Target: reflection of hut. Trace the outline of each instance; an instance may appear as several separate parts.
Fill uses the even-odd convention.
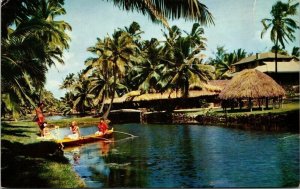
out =
[[[232,78],[219,95],[220,99],[224,100],[225,103],[231,100],[239,100],[241,105],[243,99],[249,99],[249,105],[251,112],[252,110],[252,100],[254,99],[258,100],[259,107],[264,100],[268,108],[268,104],[269,98],[272,98],[274,103],[277,99],[281,101],[285,93],[284,89],[278,84],[269,76],[257,70],[253,69],[245,69]]]

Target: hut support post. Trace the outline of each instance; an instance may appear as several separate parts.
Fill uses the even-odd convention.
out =
[[[242,99],[239,99],[239,105],[240,111],[242,109],[243,105]]]
[[[266,109],[268,109],[268,102],[269,98],[267,96],[266,98]]]
[[[248,104],[250,111],[251,113],[252,111],[252,100],[253,99],[249,98],[249,103]]]

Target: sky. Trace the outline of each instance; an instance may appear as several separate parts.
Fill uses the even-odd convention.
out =
[[[156,24],[152,23],[148,16],[145,16],[136,12],[126,12],[113,5],[113,3],[102,0],[65,0],[66,15],[58,17],[57,20],[63,20],[69,23],[73,30],[67,33],[71,36],[70,48],[64,52],[63,58],[65,63],[64,65],[56,64],[56,67],[51,67],[46,75],[47,79],[45,88],[53,93],[55,98],[64,97],[65,91],[58,88],[69,73],[76,73],[85,68],[84,64],[85,60],[93,55],[87,51],[87,48],[95,45],[97,38],[102,38],[113,33],[115,29],[127,27],[134,21],[138,22],[144,32],[141,39],[147,39],[156,38],[163,41],[163,31],[167,30],[160,24]],[[261,21],[264,18],[270,18],[270,12],[272,7],[278,0],[204,0],[200,1],[207,6],[214,18],[215,25],[203,26],[205,34],[203,36],[207,38],[206,49],[203,53],[208,57],[214,57],[217,46],[224,46],[229,53],[240,48],[244,49],[248,53],[258,53],[268,51],[273,45],[270,39],[269,32],[261,39],[260,35],[263,28]],[[189,32],[194,22],[180,19],[178,20],[169,20],[169,26],[176,25],[182,30]],[[294,46],[300,46],[300,31],[297,30],[295,41],[286,45],[286,49],[289,53]],[[299,24],[299,14],[300,10],[298,10],[298,14],[296,18]]]

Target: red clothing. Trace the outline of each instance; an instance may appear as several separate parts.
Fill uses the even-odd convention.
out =
[[[45,119],[41,108],[39,106],[37,109],[36,107],[36,112],[37,120],[36,120],[38,125],[41,126],[45,121]]]
[[[98,128],[100,132],[105,133],[107,131],[108,127],[108,125],[103,121],[98,124]]]

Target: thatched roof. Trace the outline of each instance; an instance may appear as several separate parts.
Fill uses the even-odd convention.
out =
[[[134,99],[133,98],[136,96],[139,96],[141,93],[141,91],[137,90],[136,91],[132,91],[123,95],[122,97],[115,97],[113,103],[122,103],[126,101],[130,101]],[[105,99],[105,103],[104,101],[105,104],[109,104],[111,100],[112,99]]]
[[[182,96],[181,92],[179,91],[175,92],[174,90],[173,92],[155,93],[144,94],[139,96],[134,97],[133,101],[146,101],[155,100],[166,99],[170,99],[181,98]],[[218,94],[217,92],[205,90],[189,90],[189,98],[205,96],[212,96]]]
[[[141,94],[141,91],[137,90],[138,91],[132,91],[126,94],[121,97],[115,97],[113,103],[122,103],[128,101],[136,101],[134,102],[143,101],[155,100],[164,99],[168,99],[181,98],[182,96],[181,92],[177,90],[177,94],[174,90],[170,95],[170,91],[167,91],[163,93],[153,93]],[[204,83],[201,85],[202,89],[198,90],[193,89],[199,87],[190,87],[189,93],[188,97],[190,98],[204,96],[209,96],[216,95],[224,88],[223,83],[224,82],[216,82],[210,83],[210,81],[206,84]],[[109,104],[111,100],[110,99],[106,99],[104,103]],[[219,84],[222,83],[221,85]]]
[[[113,104],[114,103],[123,103],[127,101],[135,101],[133,102],[144,101],[156,100],[165,99],[170,99],[181,98],[182,96],[181,92],[179,91],[176,92],[174,91],[170,93],[170,91],[167,91],[163,93],[150,93],[139,95],[137,95],[141,93],[136,92],[135,91],[133,96],[132,94],[134,93],[128,93],[124,95],[121,97],[114,98]],[[216,95],[220,92],[216,91],[202,90],[189,90],[189,98],[205,96],[211,96]],[[110,102],[110,99],[106,99],[104,103],[107,104],[111,103]]]
[[[259,53],[257,58],[256,54],[242,59],[239,61],[231,65],[236,65],[252,62],[258,60],[271,59],[275,59],[275,53],[270,52],[266,52],[264,53]],[[279,54],[277,54],[277,58],[280,59],[291,59],[294,57],[285,55]]]
[[[226,99],[249,98],[256,98],[271,97],[275,97],[284,96],[285,92],[283,88],[278,84],[269,76],[257,70],[253,69],[245,69],[237,74],[237,75],[233,77],[223,90],[221,92],[218,96],[222,99]]]
[[[227,84],[228,84],[230,80],[212,80],[208,81],[209,85],[215,86],[219,87],[220,90],[223,90]]]

